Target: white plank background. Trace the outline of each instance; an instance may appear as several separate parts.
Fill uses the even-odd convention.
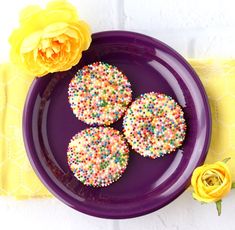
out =
[[[229,0],[112,0],[71,0],[72,3],[76,5],[80,12],[81,17],[91,24],[93,32],[117,29],[134,31],[144,33],[155,37],[165,42],[171,46],[184,56],[191,58],[225,57],[228,58],[235,57],[235,0]],[[66,206],[56,199],[44,199],[21,201],[16,201],[10,198],[0,198],[0,229],[36,229],[79,229],[96,230],[100,229],[105,230],[148,230],[205,230],[219,230],[223,229],[230,230],[234,230],[235,196],[235,191],[232,191],[229,196],[223,202],[223,212],[221,217],[217,217],[214,204],[202,205],[192,199],[190,191],[187,191],[173,202],[164,208],[158,211],[142,217],[124,220],[107,220],[88,216],[78,212]],[[7,0],[1,2],[0,11],[0,62],[4,62],[8,60],[9,47],[7,41],[12,28],[16,26],[19,10],[26,5],[35,3],[43,5],[48,1],[44,0]]]

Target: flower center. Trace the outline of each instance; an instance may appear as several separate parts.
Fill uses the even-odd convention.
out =
[[[202,177],[203,183],[207,186],[216,186],[216,185],[218,186],[222,184],[223,182],[221,178],[216,172],[209,170],[205,172]]]
[[[66,35],[61,35],[57,37],[52,39],[51,38],[43,39],[41,41],[39,46],[35,51],[35,57],[36,59],[38,54],[44,59],[56,59],[59,54],[63,51],[64,52],[70,52],[70,44]]]

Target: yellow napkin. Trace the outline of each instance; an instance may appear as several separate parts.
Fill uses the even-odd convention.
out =
[[[27,158],[24,147],[22,133],[22,115],[24,103],[28,90],[33,78],[18,72],[15,69],[11,64],[2,64],[0,67],[0,123],[1,121],[0,130],[0,195],[14,196],[18,199],[22,199],[36,197],[42,197],[51,196],[50,194],[38,179],[31,167]]]
[[[235,60],[196,60],[188,60],[193,67],[199,76],[203,84],[208,96],[211,110],[212,118],[212,133],[210,146],[208,154],[206,159],[206,163],[212,163],[216,161],[222,160],[228,157],[232,157],[230,161],[228,161],[228,166],[230,167],[233,181],[235,181]]]
[[[41,183],[34,173],[27,159],[23,143],[22,134],[22,115],[23,107],[26,95],[33,78],[30,76],[23,75],[15,70],[11,64],[2,64],[0,68],[0,143],[1,152],[0,153],[0,195],[7,195],[16,197],[18,199],[22,199],[36,197],[50,197],[51,195]],[[189,60],[189,61],[200,77],[208,94],[212,112],[212,117],[213,129],[210,149],[206,161],[210,163],[218,160],[222,160],[227,157],[233,157],[229,162],[234,182],[235,180],[235,100],[235,60]]]

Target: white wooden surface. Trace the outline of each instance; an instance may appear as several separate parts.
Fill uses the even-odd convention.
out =
[[[94,32],[114,29],[129,30],[144,33],[155,37],[165,42],[171,46],[184,56],[194,58],[205,58],[214,56],[221,57],[235,57],[235,4],[234,0],[141,0],[71,0],[79,9],[81,17],[89,22]],[[58,229],[79,229],[96,230],[100,229],[105,230],[148,230],[200,230],[219,230],[223,229],[230,230],[234,230],[235,196],[235,191],[232,191],[229,196],[223,202],[223,210],[221,218],[217,216],[214,204],[206,205],[202,205],[193,200],[189,191],[187,191],[173,202],[164,208],[151,214],[138,218],[123,220],[106,220],[88,216],[71,209],[55,199],[43,199],[23,201],[16,201],[10,198],[0,198],[0,229]],[[7,61],[9,48],[7,41],[9,35],[13,27],[17,25],[17,18],[19,10],[23,7],[29,4],[35,3],[43,5],[48,1],[44,0],[7,0],[1,2],[0,11],[0,62]]]

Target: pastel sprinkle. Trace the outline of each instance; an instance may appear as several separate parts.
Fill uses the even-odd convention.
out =
[[[70,82],[68,92],[68,96],[69,102],[73,112],[78,119],[90,125],[109,125],[113,123],[122,117],[132,99],[131,85],[126,76],[116,67],[106,63],[102,62],[95,62],[95,63],[85,66],[77,72]]]
[[[123,121],[124,133],[125,137],[132,147],[132,148],[143,156],[154,158],[160,157],[164,155],[172,152],[182,145],[184,139],[186,134],[186,123],[184,118],[184,114],[180,106],[171,97],[164,94],[156,93],[153,92],[149,93],[143,94],[133,102],[127,111]]]
[[[69,144],[67,152],[67,156],[68,164],[75,177],[85,185],[89,185],[95,187],[102,187],[107,186],[119,179],[125,170],[127,166],[129,157],[129,150],[123,136],[119,131],[114,129],[110,127],[92,127],[84,130],[76,134],[71,140]]]

